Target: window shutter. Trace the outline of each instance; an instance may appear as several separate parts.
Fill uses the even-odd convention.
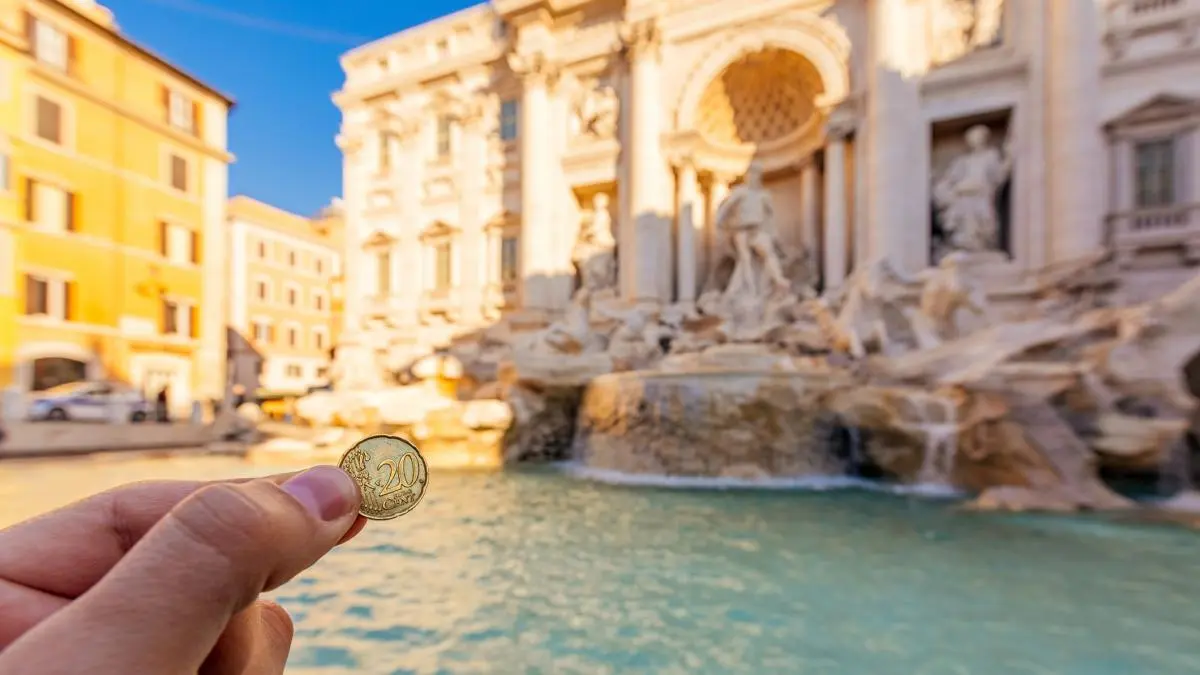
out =
[[[77,232],[76,214],[78,206],[77,201],[78,197],[76,193],[72,192],[64,192],[65,206],[65,229],[70,232]]]
[[[74,289],[76,281],[67,281],[63,283],[63,319],[67,321],[72,320],[75,315],[73,309]]]
[[[170,122],[170,89],[164,84],[160,84],[160,97],[162,108],[163,119],[168,123]]]
[[[160,220],[158,223],[158,249],[161,256],[166,257],[169,251],[169,226],[166,221]]]
[[[193,113],[192,120],[193,127],[192,132],[198,138],[200,138],[202,134],[202,128],[201,124],[202,118],[202,107],[198,101],[192,101],[192,109]]]
[[[25,180],[25,219],[29,223],[36,222],[37,215],[35,206],[36,196],[36,186],[37,184],[35,180],[27,177]]]
[[[199,336],[198,321],[198,313],[196,305],[189,305],[188,309],[190,338],[196,338]]]
[[[78,47],[76,38],[72,35],[67,35],[67,72],[72,75],[75,71],[77,60]]]
[[[36,52],[36,19],[32,14],[27,11],[24,14],[24,23],[25,35],[27,42],[28,50],[31,54]]]
[[[194,230],[189,230],[190,244],[190,261],[194,264],[199,264],[201,259],[199,245],[200,247],[200,240],[198,232]]]

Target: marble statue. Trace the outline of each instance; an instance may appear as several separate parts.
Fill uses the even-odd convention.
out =
[[[747,171],[744,182],[736,188],[719,208],[716,220],[718,229],[729,233],[733,245],[735,260],[732,274],[724,291],[726,297],[737,298],[770,296],[775,291],[789,289],[790,283],[783,273],[781,261],[773,231],[774,208],[769,192],[764,188],[761,162],[752,161]]]
[[[960,310],[967,310],[981,317],[987,317],[989,310],[986,294],[965,275],[961,265],[969,258],[964,252],[954,252],[942,258],[937,266],[919,272],[918,279],[923,282],[917,310],[907,314],[920,348],[929,348],[944,342],[962,337],[962,329],[957,321]]]
[[[584,219],[572,252],[572,261],[578,271],[580,279],[580,287],[577,294],[591,295],[614,288],[616,283],[616,241],[612,233],[611,215],[609,209],[609,196],[605,193],[598,193],[593,197],[590,217]]]
[[[605,85],[584,92],[576,106],[575,113],[575,121],[577,132],[582,135],[598,138],[614,138],[617,130],[617,119],[619,112],[619,99],[614,89],[610,86]]]
[[[996,194],[1008,179],[1012,168],[1012,157],[1007,139],[1002,149],[990,146],[990,130],[982,125],[974,125],[966,131],[965,138],[968,149],[966,153],[956,158],[933,187],[933,197],[939,213],[947,247],[951,250],[974,252],[996,251],[999,247],[999,219],[995,204]]]

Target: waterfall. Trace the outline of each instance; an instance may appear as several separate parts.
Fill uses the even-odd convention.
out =
[[[1159,492],[1165,496],[1172,495],[1163,504],[1163,508],[1179,511],[1200,512],[1200,494],[1197,490],[1193,476],[1191,456],[1192,449],[1188,439],[1188,433],[1183,433],[1165,454],[1160,466],[1159,477]]]
[[[937,403],[932,411],[928,405],[922,407],[922,421],[917,427],[925,436],[925,445],[921,468],[918,477],[918,483],[948,485],[956,458],[959,426],[956,420],[956,409],[953,401],[935,397],[929,400]]]

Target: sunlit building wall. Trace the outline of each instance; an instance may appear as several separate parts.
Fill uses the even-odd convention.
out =
[[[263,396],[303,394],[310,389],[327,384],[335,336],[334,283],[341,273],[341,238],[340,215],[328,211],[313,220],[243,196],[232,197],[228,206],[228,236],[230,312],[230,375],[247,395],[255,391]]]
[[[0,318],[17,330],[0,330],[0,357],[6,361],[0,384],[28,392],[80,377],[107,377],[127,381],[153,395],[167,385],[173,407],[184,408],[197,398],[216,399],[225,391],[225,267],[222,231],[228,178],[227,119],[233,102],[215,89],[123,36],[108,10],[90,1],[25,0],[4,4],[0,106],[8,185],[0,200],[0,247],[15,263],[0,266]]]

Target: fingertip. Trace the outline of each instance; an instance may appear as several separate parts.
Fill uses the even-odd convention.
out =
[[[367,522],[367,519],[361,515],[358,515],[355,520],[347,531],[339,541],[337,545],[341,545],[349,541],[355,537],[364,529]]]

